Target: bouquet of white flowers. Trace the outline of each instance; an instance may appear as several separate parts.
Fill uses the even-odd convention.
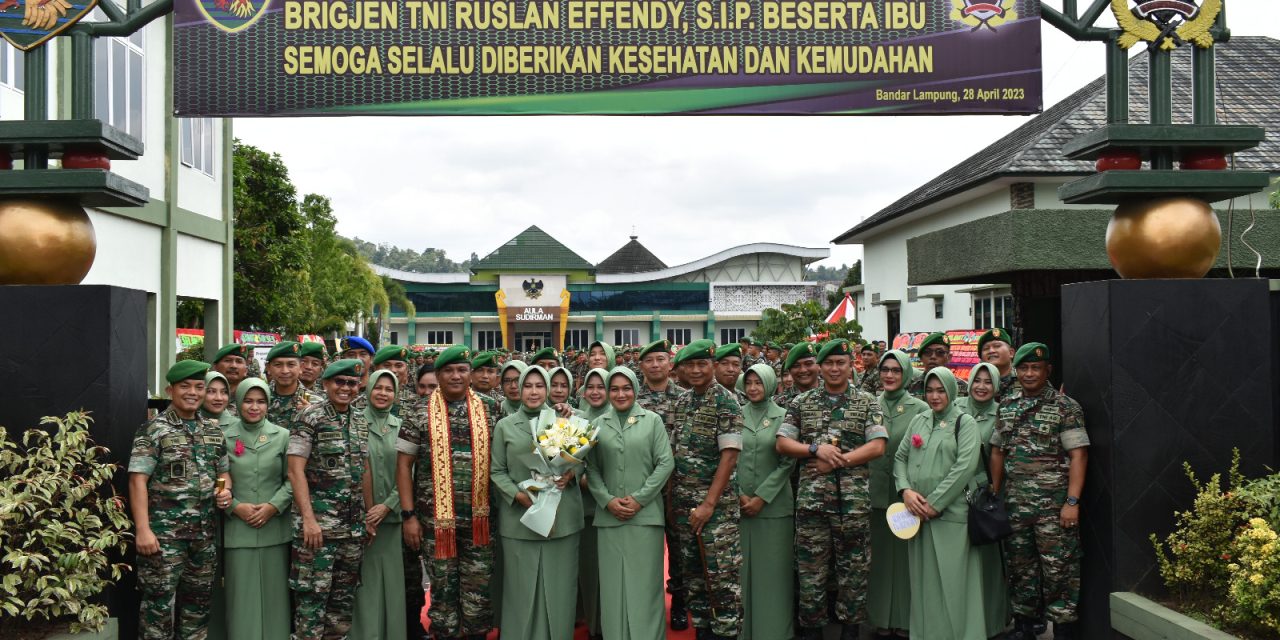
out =
[[[584,464],[587,453],[597,443],[598,428],[594,428],[587,420],[575,416],[567,418],[558,416],[551,409],[544,409],[536,420],[531,420],[531,433],[535,439],[528,459],[532,477],[518,485],[520,489],[529,493],[534,502],[521,518],[521,522],[534,531],[545,537],[550,534],[563,492],[556,484],[570,471]]]

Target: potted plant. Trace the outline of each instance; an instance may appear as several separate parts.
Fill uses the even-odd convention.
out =
[[[109,484],[117,466],[106,461],[108,449],[95,445],[89,433],[90,416],[83,412],[72,412],[63,417],[44,417],[40,423],[48,428],[27,430],[18,443],[0,426],[0,625],[21,638],[48,638],[70,633],[89,638],[116,638],[106,607],[97,597],[110,582],[119,579],[129,566],[111,560],[123,553],[132,534],[124,502]]]

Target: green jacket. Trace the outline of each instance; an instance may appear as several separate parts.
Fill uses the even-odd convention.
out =
[[[880,400],[889,437],[884,455],[869,462],[871,504],[874,509],[885,509],[899,500],[894,478],[894,455],[906,434],[913,419],[917,415],[931,412],[928,404],[906,392],[895,402],[889,402],[881,391]]]
[[[661,417],[636,405],[630,410],[630,417],[622,419],[611,409],[591,423],[599,426],[598,442],[588,455],[588,486],[598,505],[594,520],[595,527],[606,527],[626,525],[663,525],[665,521],[662,491],[674,468],[671,444]],[[614,497],[621,498],[631,495],[642,505],[642,509],[631,519],[625,522],[619,521],[605,507]]]
[[[385,430],[374,426],[370,413],[373,409],[367,408],[365,416],[369,422],[368,431],[368,448],[372,478],[373,503],[387,506],[392,511],[382,521],[390,523],[397,523],[402,521],[399,495],[396,483],[396,467],[398,454],[395,448],[402,422],[401,418],[394,415],[388,415]]]
[[[761,497],[766,504],[757,517],[762,519],[794,516],[794,496],[790,480],[795,464],[795,459],[778,454],[776,448],[776,433],[786,413],[786,408],[775,406],[756,424],[751,424],[744,418],[743,449],[739,456],[735,470],[739,492],[743,495]]]
[[[236,418],[225,430],[233,497],[224,526],[224,546],[228,548],[255,548],[273,546],[290,542],[293,534],[289,511],[292,503],[292,488],[287,477],[286,449],[289,443],[289,431],[265,419],[253,428]],[[251,527],[234,514],[234,509],[242,503],[256,504],[269,503],[279,512],[260,528]],[[240,448],[238,442],[244,446],[241,455],[235,454]]]
[[[530,418],[519,409],[515,414],[505,417],[496,424],[493,436],[490,479],[496,491],[502,498],[494,500],[499,512],[498,521],[500,535],[505,538],[528,540],[556,539],[580,532],[584,527],[582,494],[573,481],[563,492],[551,533],[546,539],[519,522],[526,509],[514,500],[519,491],[518,484],[532,478],[531,470],[545,471],[535,465],[534,436],[530,426]]]
[[[936,420],[932,411],[919,414],[912,420],[906,435],[895,453],[894,475],[897,490],[911,489],[923,495],[932,507],[940,513],[942,520],[962,523],[967,522],[968,504],[964,497],[964,492],[978,470],[979,449],[978,434],[979,428],[975,420],[952,405]],[[916,435],[920,436],[921,446],[916,447],[914,441]]]

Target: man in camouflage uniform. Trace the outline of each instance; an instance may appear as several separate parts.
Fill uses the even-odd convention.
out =
[[[299,382],[304,388],[323,400],[324,397],[323,385],[320,378],[326,366],[326,355],[323,343],[313,342],[301,343],[299,354],[300,358],[300,367],[298,376]],[[276,423],[280,426],[287,428],[288,423]]]
[[[1020,388],[1017,374],[1012,363],[1015,350],[1012,335],[1005,329],[996,327],[986,331],[979,339],[977,345],[977,352],[981,360],[993,364],[1000,374],[999,389],[996,399],[997,404],[1002,402]]]
[[[139,637],[145,640],[203,640],[208,636],[209,613],[217,561],[215,542],[219,520],[215,516],[216,510],[228,507],[231,499],[228,457],[224,437],[215,420],[199,418],[197,411],[203,401],[207,364],[193,360],[176,363],[166,375],[171,406],[141,427],[134,438],[128,467],[130,506],[135,524],[138,586],[141,598]],[[227,485],[222,491],[215,491],[218,478]]]
[[[888,436],[878,398],[856,389],[849,382],[853,352],[847,340],[837,339],[825,343],[815,359],[822,368],[824,386],[800,394],[792,400],[777,435],[779,453],[808,461],[801,467],[796,502],[796,558],[799,593],[798,619],[801,639],[818,639],[828,621],[827,595],[829,580],[833,574],[837,585],[836,616],[842,627],[842,640],[856,640],[865,611],[869,558],[869,516],[871,511],[868,462],[884,455]]]
[[[239,383],[249,375],[249,361],[252,360],[251,351],[242,345],[233,343],[225,345],[216,352],[211,363],[213,370],[222,374],[227,379],[229,401],[225,410],[234,416],[238,414],[234,400]]]
[[[944,367],[948,366],[951,356],[949,344],[944,333],[940,332],[934,332],[925,337],[919,348],[918,352],[922,367],[922,372],[914,377],[908,387],[907,392],[924,401],[925,387],[925,373],[936,367]],[[968,395],[968,384],[957,377],[957,397],[964,397]]]
[[[1033,342],[1019,348],[1013,362],[1022,386],[1001,403],[996,428],[991,437],[992,452],[989,471],[994,489],[1006,486],[1006,501],[1013,535],[1005,541],[1012,608],[1016,618],[1014,639],[1029,640],[1035,639],[1034,623],[1045,616],[1054,623],[1054,639],[1075,639],[1080,583],[1079,499],[1084,485],[1089,441],[1080,404],[1055,390],[1048,382],[1052,370],[1046,345]]]
[[[783,359],[783,351],[780,345],[775,342],[767,342],[766,347],[764,360],[774,371],[778,379],[781,379]]]
[[[301,368],[301,346],[298,342],[286,341],[278,344],[269,351],[267,358],[267,367],[272,379],[270,399],[267,416],[269,421],[283,428],[289,428],[296,414],[310,405],[322,401],[321,397],[307,390],[301,383],[299,376]]]
[[[715,344],[709,340],[695,340],[676,355],[676,366],[684,369],[691,388],[676,399],[673,447],[675,451],[676,467],[672,477],[673,515],[677,522],[676,533],[687,595],[688,608],[699,639],[737,638],[742,628],[742,603],[739,570],[742,560],[739,529],[740,509],[733,483],[734,471],[742,445],[743,418],[740,406],[730,391],[715,381],[714,370]]]
[[[495,622],[491,599],[496,549],[490,535],[489,470],[489,446],[498,405],[488,396],[469,390],[471,349],[457,344],[443,351],[435,362],[440,386],[425,405],[421,404],[404,419],[398,439],[397,485],[401,503],[404,541],[413,549],[420,549],[428,571],[432,592],[429,615],[433,637],[482,640]],[[433,407],[439,406],[448,424],[437,424]],[[447,450],[439,449],[436,440],[447,440]]]
[[[858,384],[858,389],[876,396],[883,391],[883,384],[881,380],[878,367],[879,355],[873,343],[869,342],[859,348],[859,353],[863,366],[863,372]]]
[[[731,343],[718,348],[715,353],[714,377],[717,383],[726,389],[741,406],[747,402],[744,394],[736,390],[737,381],[743,370],[743,361],[739,344]]]
[[[368,425],[363,413],[352,406],[359,383],[366,375],[362,360],[344,359],[332,363],[322,375],[329,399],[311,405],[297,414],[290,425],[290,439],[287,451],[288,474],[294,497],[294,533],[290,587],[294,594],[294,640],[344,639],[350,630],[366,532],[364,524],[366,511],[373,502],[367,447]]]
[[[635,401],[643,408],[661,416],[669,438],[674,442],[673,436],[675,420],[675,402],[685,390],[676,384],[670,377],[671,370],[670,341],[659,340],[645,346],[639,353],[639,361],[644,377]],[[671,594],[670,625],[673,630],[680,631],[687,629],[688,623],[686,604],[686,593],[679,553],[667,553],[668,573],[667,591]],[[665,522],[666,541],[669,549],[677,549],[676,518],[668,513]],[[672,485],[669,479],[665,493],[665,504],[669,511],[673,505],[670,497]]]
[[[531,355],[529,362],[534,365],[541,366],[547,371],[560,366],[560,362],[559,355],[554,347],[545,347]]]
[[[491,397],[500,402],[502,392],[498,375],[499,370],[494,361],[494,353],[486,351],[475,353],[470,363],[471,367],[469,377],[471,389],[477,393]]]
[[[791,400],[802,393],[818,387],[821,381],[819,374],[819,367],[816,361],[818,350],[814,343],[806,341],[794,345],[788,352],[787,356],[783,362],[783,371],[791,373],[793,383],[789,391],[774,396],[774,402],[781,407],[787,407]]]
[[[386,369],[392,372],[398,380],[398,394],[391,410],[392,415],[403,416],[407,406],[417,402],[418,398],[415,386],[410,375],[409,359],[411,355],[407,347],[392,345],[388,345],[377,352],[373,359],[374,370]]]

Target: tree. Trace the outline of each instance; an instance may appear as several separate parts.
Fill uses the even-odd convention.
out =
[[[289,179],[287,168],[278,154],[270,154],[236,140],[233,149],[234,173],[234,299],[237,322],[244,327],[262,330],[281,331],[303,327],[309,311],[310,287],[306,260],[308,256],[305,235],[305,222],[295,202],[296,189]]]
[[[862,284],[862,266],[860,258],[848,269],[840,286],[836,291],[827,295],[829,307],[833,307],[841,302],[844,296],[843,289]]]
[[[380,278],[369,266],[358,250],[355,242],[337,235],[335,231],[336,221],[329,198],[316,194],[306,194],[298,209],[306,224],[305,236],[309,259],[312,296],[306,324],[312,332],[325,333],[345,331],[347,321],[354,321],[362,314],[370,314],[375,307],[388,305],[387,295]]]
[[[380,277],[386,303],[378,306],[376,311],[377,327],[377,335],[381,338],[387,330],[387,325],[392,309],[398,307],[405,310],[410,324],[415,321],[415,307],[401,284],[388,276],[384,275]]]
[[[764,309],[760,323],[752,333],[753,337],[765,341],[772,341],[780,343],[805,341],[810,335],[828,333],[828,339],[843,338],[853,341],[861,341],[861,325],[855,321],[842,321],[828,325],[824,321],[829,312],[817,300],[806,300],[793,304],[784,304],[778,309]]]

